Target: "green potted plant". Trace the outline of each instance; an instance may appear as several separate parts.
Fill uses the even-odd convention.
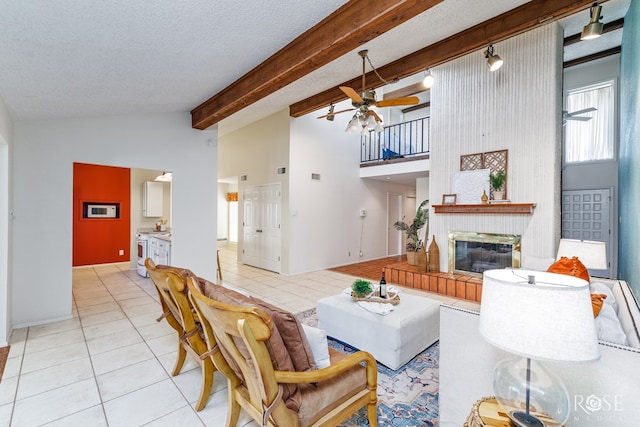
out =
[[[419,235],[420,230],[426,225],[427,229],[425,235],[428,235],[429,207],[427,206],[430,200],[424,200],[419,206],[416,212],[416,216],[410,225],[401,220],[394,223],[394,227],[398,230],[405,231],[407,238],[406,247],[408,264],[412,265],[417,265],[417,253],[421,246],[422,242]]]
[[[504,197],[504,192],[503,190],[506,179],[506,175],[504,171],[501,170],[493,174],[490,174],[489,179],[490,177],[490,183],[493,190],[493,196],[494,200],[502,200]]]
[[[370,282],[366,280],[362,279],[356,279],[352,284],[352,289],[354,296],[362,298],[370,294],[373,290]]]

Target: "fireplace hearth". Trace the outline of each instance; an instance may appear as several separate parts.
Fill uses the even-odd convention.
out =
[[[484,270],[520,267],[520,243],[521,235],[466,232],[449,232],[449,248],[448,253],[449,273],[462,274],[481,277]]]

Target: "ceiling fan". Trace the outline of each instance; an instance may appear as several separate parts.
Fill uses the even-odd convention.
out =
[[[588,121],[593,118],[590,116],[582,116],[582,115],[590,112],[597,111],[597,108],[593,107],[588,108],[572,112],[564,111],[562,116],[563,120],[563,125],[566,125],[567,120],[580,121]]]
[[[335,115],[345,112],[357,110],[347,127],[347,132],[353,132],[361,127],[364,134],[370,128],[380,131],[382,130],[382,118],[374,111],[369,108],[375,107],[384,107],[408,105],[415,105],[419,103],[419,98],[414,96],[390,99],[377,101],[375,95],[375,89],[366,90],[366,61],[368,61],[371,67],[376,74],[384,83],[388,84],[388,82],[380,76],[368,57],[368,50],[362,50],[357,53],[362,59],[362,91],[358,92],[349,86],[340,86],[340,88],[352,101],[353,108],[342,110],[335,112],[333,103],[330,107],[328,114],[318,117],[318,119],[326,118],[328,120],[332,121]]]

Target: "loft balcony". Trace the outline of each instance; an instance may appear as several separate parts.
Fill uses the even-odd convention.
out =
[[[382,132],[369,131],[368,135],[363,135],[361,139],[361,149],[360,178],[366,178],[392,180],[408,184],[418,178],[428,176],[430,167],[429,117],[422,118],[384,127]]]
[[[369,131],[368,135],[363,135],[361,139],[361,165],[399,159],[414,160],[428,156],[429,152],[429,117],[422,118],[384,127],[382,132]]]

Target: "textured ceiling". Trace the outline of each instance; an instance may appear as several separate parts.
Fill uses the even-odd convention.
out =
[[[0,93],[16,120],[46,119],[158,112],[187,112],[227,86],[343,4],[346,0],[281,0],[270,2],[259,0],[158,0],[150,1],[112,0],[107,2],[91,0],[0,0]],[[223,134],[284,108],[288,105],[357,76],[361,65],[356,50],[369,48],[371,60],[378,67],[522,4],[525,0],[446,0],[439,5],[221,122],[219,130]],[[624,15],[631,0],[612,0],[603,5],[604,23]],[[566,18],[565,25],[580,28],[589,19],[586,11],[574,19]],[[576,58],[589,49],[584,42],[573,45],[581,48]],[[613,6],[617,7],[620,16],[613,16]]]

